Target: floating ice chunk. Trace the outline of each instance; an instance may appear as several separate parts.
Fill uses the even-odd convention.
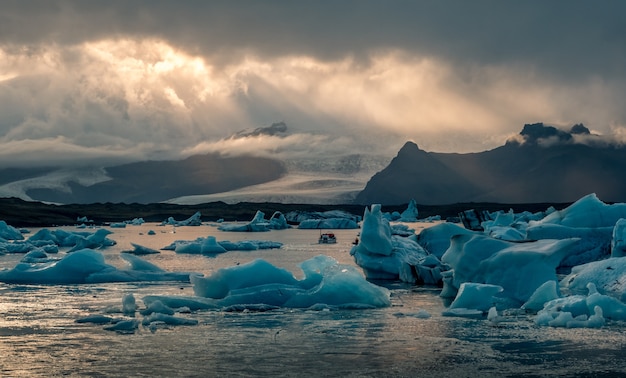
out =
[[[450,245],[451,236],[462,234],[467,234],[472,235],[477,233],[455,224],[445,222],[447,223],[442,223],[423,229],[417,237],[417,242],[427,251],[440,259],[443,255]]]
[[[614,298],[598,293],[594,284],[590,283],[588,286],[589,294],[587,297],[580,295],[573,295],[569,297],[556,299],[546,303],[535,319],[536,324],[544,326],[576,328],[598,328],[603,326],[606,322],[605,317],[616,320],[626,320],[626,305]]]
[[[605,295],[600,294],[596,289],[595,284],[589,283],[588,285],[589,293],[586,300],[587,306],[590,312],[596,307],[601,307],[604,317],[614,320],[626,320],[626,304],[623,303],[615,298]]]
[[[186,219],[181,221],[177,221],[172,217],[170,217],[166,220],[161,223],[162,226],[167,225],[172,225],[177,227],[180,226],[200,226],[202,223],[201,218],[201,214],[199,211],[195,213],[190,217]]]
[[[299,223],[298,228],[301,229],[356,229],[359,227],[357,222],[351,219],[341,218],[329,218],[327,219],[310,219],[304,220]]]
[[[504,290],[502,295],[521,304],[527,301],[537,288],[547,281],[557,281],[556,268],[567,253],[569,248],[579,239],[545,240],[523,243],[513,243],[495,239],[481,235],[456,235],[452,237],[450,247],[442,257],[442,262],[450,265],[453,269],[453,279],[448,283],[457,288],[464,282],[484,283],[502,286]]]
[[[112,325],[105,326],[103,330],[114,331],[121,333],[134,333],[139,325],[139,321],[135,319],[130,320],[126,320],[120,321]]]
[[[142,255],[157,254],[161,253],[159,251],[134,243],[129,243],[133,246],[133,250],[125,250],[121,252],[124,253],[128,253],[136,255]]]
[[[326,256],[318,256],[302,263],[301,267],[306,277],[298,281],[292,273],[282,268],[278,268],[263,260],[256,260],[247,264],[220,269],[207,278],[191,277],[196,295],[215,299],[215,303],[224,307],[239,305],[262,304],[285,307],[307,308],[317,304],[323,304],[339,307],[362,308],[390,306],[389,291],[368,282],[356,267],[338,264],[336,260]]]
[[[536,289],[529,299],[523,304],[521,308],[528,311],[537,312],[541,310],[544,306],[544,304],[560,297],[556,281],[547,281]]]
[[[567,255],[560,264],[560,267],[571,267],[589,262],[594,261],[608,257],[611,239],[613,231],[613,227],[603,227],[591,228],[571,227],[555,224],[537,224],[527,228],[526,233],[529,240],[580,238],[579,242],[571,246]]]
[[[418,216],[418,211],[416,201],[413,199],[411,199],[408,204],[407,209],[403,211],[400,215],[399,222],[417,222]]]
[[[449,307],[450,309],[463,308],[482,311],[484,312],[488,311],[490,307],[494,306],[495,302],[494,296],[502,292],[503,288],[500,286],[494,285],[465,282],[461,286],[456,297]]]
[[[167,306],[162,302],[158,300],[155,301],[151,302],[150,302],[148,306],[144,309],[140,311],[141,314],[145,316],[156,312],[157,313],[172,315],[175,313],[174,309],[173,309],[168,306]]]
[[[451,309],[448,309],[442,312],[442,316],[453,317],[461,317],[477,319],[483,318],[484,312],[480,310],[471,309],[463,308],[455,308]]]
[[[120,255],[131,265],[129,269],[120,269],[105,263],[102,253],[89,249],[84,249],[63,256],[60,260],[41,264],[18,263],[13,269],[0,271],[0,282],[28,284],[70,284],[112,282],[164,281],[174,281],[189,282],[189,272],[166,272],[152,264],[133,255],[125,254]]]
[[[565,226],[579,228],[613,227],[620,218],[626,218],[626,203],[618,203],[611,205],[606,204],[597,198],[596,193],[592,193],[583,197],[568,207],[562,210],[553,212],[541,220],[528,222],[530,226],[538,224],[559,224]]]
[[[142,300],[147,307],[150,307],[154,302],[158,301],[169,307],[178,309],[183,308],[187,308],[191,311],[211,309],[218,309],[220,306],[216,304],[214,300],[208,298],[187,296],[162,296],[150,295],[142,298]]]
[[[274,230],[289,229],[290,227],[285,217],[281,212],[277,211],[270,217],[269,224],[270,222],[269,227]]]
[[[336,219],[340,218],[352,220],[353,222],[358,223],[361,217],[352,214],[341,210],[329,210],[331,211],[319,212],[297,211],[291,211],[285,215],[287,221],[294,223],[301,223],[306,220],[313,219]]]
[[[125,315],[130,316],[134,316],[137,309],[137,307],[135,299],[132,293],[128,293],[123,296],[122,301],[122,313]]]
[[[622,257],[626,256],[626,219],[621,217],[616,223],[614,227],[612,232],[611,247],[611,257]]]
[[[365,208],[364,216],[362,224],[361,239],[359,243],[359,246],[370,254],[387,255],[391,255],[393,251],[393,246],[391,240],[391,229],[388,221],[382,217],[381,209],[381,205],[377,204],[371,205],[371,210]]]
[[[245,224],[222,224],[218,226],[218,230],[232,232],[266,232],[270,230],[270,222],[264,219],[264,215],[265,215],[262,211],[258,210],[253,219],[249,223]]]
[[[84,323],[103,324],[107,324],[112,322],[113,318],[104,315],[100,315],[96,314],[97,315],[92,315],[75,320],[76,323]]]
[[[177,326],[182,325],[197,325],[199,320],[177,317],[172,315],[155,312],[145,317],[142,321],[142,326],[148,326],[152,323],[157,322],[161,322],[168,325],[173,325]]]
[[[111,223],[109,226],[109,227],[114,228],[125,228],[127,224],[122,222],[118,222],[114,223]]]
[[[435,257],[436,263],[429,266],[423,265],[424,261],[431,263],[434,259],[426,260],[428,254],[417,242],[416,236],[404,237],[393,235],[388,221],[381,216],[380,205],[372,205],[372,210],[365,209],[360,242],[351,249],[350,254],[354,257],[355,261],[364,271],[367,279],[398,280],[411,283],[422,283],[432,285],[440,285],[440,271],[445,270]]]
[[[588,284],[593,283],[598,289],[602,293],[610,295],[619,298],[623,301],[626,297],[626,257],[615,257],[593,262],[574,267],[569,275],[561,280],[561,285],[574,293],[586,293],[588,289]]]
[[[177,253],[188,254],[203,254],[211,256],[229,251],[250,251],[262,249],[276,249],[282,247],[282,243],[262,240],[247,240],[235,242],[229,241],[215,241],[215,237],[211,236],[204,238],[199,238],[194,241],[189,241],[179,240],[161,249],[166,250],[173,250]]]
[[[73,248],[71,248],[69,252],[72,252],[83,249],[92,249],[103,248],[111,246],[116,244],[116,242],[106,237],[114,232],[104,229],[100,229],[95,232],[86,236],[78,235],[75,239],[75,244]]]
[[[11,240],[22,240],[25,238],[24,237],[20,231],[16,228],[7,224],[5,221],[0,220],[0,239]]]
[[[197,296],[218,299],[226,297],[231,290],[270,284],[275,284],[296,285],[297,281],[294,277],[292,273],[282,268],[278,268],[266,261],[261,259],[257,259],[247,264],[219,269],[215,273],[208,277],[192,277],[191,282],[194,286],[194,292]]]

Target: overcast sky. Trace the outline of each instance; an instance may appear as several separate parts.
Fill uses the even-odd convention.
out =
[[[596,133],[626,139],[626,1],[531,0],[521,1],[372,1],[368,0],[250,1],[101,1],[0,1],[0,166],[92,163],[180,157],[210,151],[229,153],[252,151],[280,156],[347,152],[376,152],[393,156],[407,139],[428,151],[455,152],[483,151],[502,145],[509,136],[519,133],[525,123],[543,122],[565,128],[580,122]],[[269,126],[283,120],[293,134],[288,138],[267,137],[238,141],[221,141],[241,129]]]

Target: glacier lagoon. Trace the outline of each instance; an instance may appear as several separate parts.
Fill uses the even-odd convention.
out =
[[[0,354],[0,372],[5,376],[302,376],[532,376],[626,376],[626,364],[622,356],[626,343],[624,322],[613,321],[598,329],[570,329],[537,326],[530,315],[511,315],[505,322],[493,323],[485,319],[443,316],[447,304],[439,297],[440,289],[402,284],[380,283],[391,291],[391,306],[372,309],[280,309],[231,312],[211,310],[192,311],[181,316],[197,321],[198,325],[141,327],[129,334],[104,330],[102,325],[75,321],[91,315],[121,316],[112,309],[120,308],[124,295],[133,294],[142,308],[141,298],[150,295],[178,296],[193,295],[192,284],[176,282],[138,282],[61,285],[0,284]],[[168,271],[210,274],[221,268],[235,266],[260,258],[293,272],[297,279],[302,272],[297,264],[321,254],[331,256],[340,263],[356,267],[350,249],[360,230],[332,230],[337,236],[338,244],[317,245],[318,230],[287,229],[258,233],[220,232],[215,225],[177,227],[142,224],[113,229],[109,236],[117,244],[102,250],[108,264],[122,268],[125,263],[119,252],[132,249],[130,242],[158,250],[177,240],[193,240],[199,237],[214,236],[218,241],[269,240],[283,243],[282,249],[232,251],[211,257],[192,254],[179,254],[167,250],[141,257]],[[0,268],[12,268],[21,260],[22,254],[8,254],[0,257]],[[418,232],[430,224],[409,224]]]

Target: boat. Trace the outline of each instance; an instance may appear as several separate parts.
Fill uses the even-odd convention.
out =
[[[320,244],[333,244],[337,242],[336,238],[334,234],[335,233],[321,233],[319,237],[318,242]]]

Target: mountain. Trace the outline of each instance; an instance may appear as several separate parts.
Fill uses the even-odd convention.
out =
[[[142,203],[166,202],[172,204],[191,205],[219,201],[231,204],[242,202],[263,202],[311,204],[351,204],[373,174],[388,165],[390,157],[363,153],[355,154],[348,151],[320,152],[315,156],[302,156],[297,145],[294,154],[282,154],[282,159],[250,156],[225,157],[217,154],[198,155],[182,160],[136,162],[129,164],[105,167],[80,167],[10,168],[0,169],[0,197],[9,197],[65,204],[112,203]],[[286,138],[292,135],[284,122],[276,122],[267,127],[242,130],[221,140],[226,143],[236,141],[248,145],[266,145],[268,138]]]
[[[569,132],[541,123],[526,125],[517,137],[509,141],[503,146],[485,152],[464,154],[425,152],[412,142],[407,142],[387,167],[373,176],[362,191],[356,197],[355,202],[361,204],[379,203],[384,204],[404,204],[415,198],[417,203],[427,205],[466,202],[530,203],[547,202],[572,202],[587,194],[594,192],[603,200],[609,202],[626,202],[626,148],[618,144],[608,142],[598,136],[591,134],[583,124],[574,125]]]
[[[12,177],[24,179],[5,184],[1,189],[4,193],[25,195],[34,200],[58,203],[74,203],[79,204],[103,202],[128,203],[148,203],[164,201],[174,197],[190,195],[222,192],[278,179],[285,174],[285,167],[282,162],[272,159],[248,156],[230,157],[223,157],[217,154],[194,155],[184,160],[138,162],[105,168],[77,169],[72,170],[58,169],[26,170],[22,172],[16,169],[10,169]]]

